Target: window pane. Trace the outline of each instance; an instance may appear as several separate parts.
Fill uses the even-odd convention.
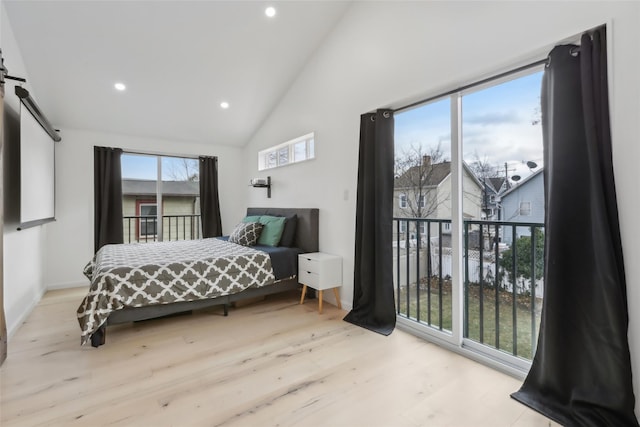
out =
[[[162,177],[163,181],[176,181],[199,182],[199,166],[198,159],[188,158],[162,157]]]
[[[405,194],[400,194],[399,199],[399,206],[402,208],[406,208],[407,206],[407,199]]]
[[[157,214],[157,205],[141,205],[140,208],[140,215],[143,216],[156,216]]]
[[[289,161],[289,146],[281,148],[278,151],[278,165],[284,165],[288,163]]]
[[[294,153],[294,161],[296,162],[304,160],[307,158],[307,143],[306,141],[302,141],[295,144],[293,149]]]
[[[273,168],[277,166],[277,158],[275,150],[270,152],[268,152],[266,156],[266,160],[267,168]]]
[[[531,215],[531,203],[529,202],[520,202],[520,215],[524,216],[528,216]]]
[[[542,72],[540,71],[464,95],[462,99],[462,131],[463,159],[467,167],[463,175],[463,210],[467,234],[462,240],[467,243],[464,269],[468,286],[468,304],[465,308],[466,337],[510,353],[517,347],[517,355],[530,359],[537,337],[532,337],[531,313],[529,307],[542,307],[541,299],[531,304],[531,298],[537,295],[536,289],[540,286],[529,272],[531,264],[531,227],[517,226],[523,222],[540,224],[536,231],[542,234],[544,219],[542,170],[543,166],[542,131],[540,121],[540,99]],[[513,248],[517,239],[529,239],[519,244],[514,252]],[[519,277],[513,280],[513,264]],[[517,331],[517,340],[514,344],[513,331]],[[532,211],[539,212],[540,216],[531,215]],[[540,319],[537,311],[535,318]]]
[[[153,204],[140,204],[139,210],[140,222],[140,233],[141,237],[146,237],[155,236],[157,233],[157,205]]]
[[[150,180],[155,181],[157,178],[157,161],[156,156],[132,154],[122,154],[121,159],[121,170],[123,179]]]
[[[162,172],[163,178],[162,187],[162,240],[167,241],[196,239],[201,237],[200,230],[199,160],[188,158],[162,157]]]
[[[124,153],[121,158],[122,185],[123,195],[123,238],[125,243],[130,243],[142,241],[154,241],[157,233],[155,218],[140,218],[144,216],[156,215],[156,210],[151,211],[151,205],[155,209],[157,187],[157,171],[158,165],[157,156],[149,155],[130,154]]]
[[[451,288],[452,260],[451,239],[444,230],[451,220],[451,182],[449,178],[451,170],[451,135],[450,98],[445,98],[395,115],[395,183],[394,187],[395,196],[400,198],[400,203],[394,205],[394,215],[400,223],[400,230],[409,230],[409,240],[402,232],[398,237],[394,223],[394,277],[397,301],[399,301],[398,314],[416,320],[439,330],[452,331],[451,292],[446,291]]]
[[[395,191],[403,191],[407,196],[407,207],[394,215],[415,218],[450,219],[451,213],[450,182],[445,182],[451,170],[450,123],[450,100],[447,98],[395,115]],[[443,191],[437,192],[436,187],[442,184],[449,187]]]
[[[315,147],[314,138],[310,138],[312,139],[308,140],[308,159],[315,158]]]

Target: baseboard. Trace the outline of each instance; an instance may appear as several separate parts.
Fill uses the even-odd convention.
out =
[[[34,297],[30,301],[22,303],[16,305],[20,307],[25,307],[20,312],[13,322],[7,322],[7,337],[9,342],[14,334],[16,333],[19,328],[26,320],[36,306],[40,301],[45,293],[44,289],[38,291]]]
[[[71,282],[61,283],[51,284],[47,285],[47,290],[53,290],[64,289],[75,288],[84,287],[89,288],[89,283],[87,279],[86,281],[78,282]]]

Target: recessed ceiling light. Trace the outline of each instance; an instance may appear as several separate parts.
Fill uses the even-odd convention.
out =
[[[224,109],[228,109],[230,105],[229,104],[228,102],[221,102],[220,107]]]
[[[266,16],[270,17],[274,17],[276,14],[276,10],[275,8],[270,6],[265,9],[265,12]]]
[[[114,84],[115,89],[119,91],[124,91],[126,88],[125,84],[124,84],[120,82]]]

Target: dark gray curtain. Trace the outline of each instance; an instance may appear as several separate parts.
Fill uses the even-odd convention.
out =
[[[359,159],[357,191],[354,286],[353,308],[343,320],[388,336],[395,327],[396,319],[393,284],[392,245],[393,200],[394,180],[394,123],[393,112],[386,110],[379,110],[375,113],[361,115]]]
[[[123,214],[122,193],[121,160],[122,150],[117,148],[99,147],[94,147],[94,249],[96,253],[103,245],[110,244],[123,243]]]
[[[538,345],[531,369],[522,387],[512,397],[560,423],[569,426],[639,426],[635,415],[630,356],[627,338],[628,318],[626,288],[612,163],[607,81],[606,43],[605,28],[600,28],[592,33],[583,35],[580,47],[569,45],[558,46],[552,50],[543,80],[542,97],[542,117],[544,145],[546,218],[545,251],[545,291]]]
[[[222,235],[222,229],[218,189],[218,178],[217,157],[199,157],[199,169],[200,175],[199,179],[200,191],[200,205],[202,225],[202,232],[203,238],[217,237]]]

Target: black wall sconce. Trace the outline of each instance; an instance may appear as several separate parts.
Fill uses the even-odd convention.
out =
[[[266,179],[262,178],[257,178],[251,179],[250,184],[252,187],[257,188],[267,188],[267,197],[271,199],[271,178],[269,175]]]

